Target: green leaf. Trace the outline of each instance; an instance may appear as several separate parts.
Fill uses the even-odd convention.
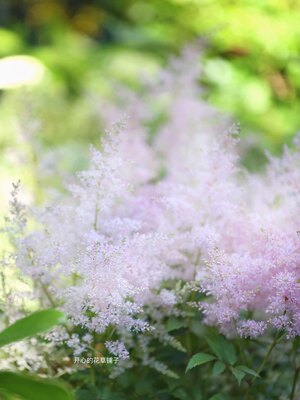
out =
[[[294,338],[292,346],[293,346],[293,350],[296,351],[300,346],[300,338],[299,336],[295,338]],[[300,283],[299,280],[298,283]]]
[[[252,369],[251,369],[246,366],[242,365],[239,365],[235,367],[235,368],[240,370],[246,373],[247,374],[249,374],[258,378],[260,377],[260,375],[256,373],[257,372]]]
[[[186,326],[186,324],[184,320],[180,320],[176,318],[172,317],[167,321],[167,331],[170,332],[181,328]]]
[[[237,379],[239,386],[241,383],[241,382],[245,376],[246,375],[245,372],[242,371],[233,367],[229,368],[231,369],[232,373],[235,377]]]
[[[224,355],[225,361],[231,365],[233,365],[237,362],[237,358],[235,349],[233,344],[230,342],[226,340],[225,339],[224,346]]]
[[[221,335],[213,335],[215,336],[205,337],[205,338],[209,346],[214,353],[220,361],[222,361],[231,365],[235,364],[237,360],[236,352],[234,347],[233,344],[224,337]]]
[[[173,393],[172,391],[172,397],[173,397],[180,400],[190,400],[191,398],[182,388],[178,388],[180,389],[176,389]]]
[[[225,400],[228,398],[226,397],[222,394],[218,393],[219,394],[216,394],[209,398],[209,400]]]
[[[28,375],[15,373],[7,371],[0,371],[0,390],[4,390],[11,394],[17,395],[26,400],[73,400],[74,398],[72,393],[67,386],[58,381],[50,380],[45,380],[41,379]]]
[[[186,372],[195,367],[207,363],[216,359],[215,357],[209,354],[203,353],[198,353],[194,355],[193,355],[189,361],[189,362],[186,368]]]
[[[65,322],[65,315],[61,312],[57,310],[53,309],[38,311],[32,314],[17,321],[13,324],[1,332],[0,333],[0,347],[9,344],[13,342],[19,341],[25,338],[30,337],[42,332],[46,331],[50,329],[54,326],[59,324]]]
[[[219,361],[215,362],[213,369],[213,376],[216,376],[220,374],[225,371],[226,366],[223,362]]]
[[[204,327],[202,322],[198,319],[194,319],[196,318],[192,319],[190,326],[190,331],[195,335],[199,337],[203,337],[204,335],[203,330],[204,332]]]
[[[10,393],[6,392],[8,391],[3,392],[1,389],[1,386],[0,389],[0,399],[3,400],[16,400],[16,397]]]

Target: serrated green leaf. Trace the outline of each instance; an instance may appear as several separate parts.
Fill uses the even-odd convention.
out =
[[[240,370],[246,373],[247,374],[249,374],[258,378],[260,377],[260,375],[256,373],[257,372],[252,369],[251,369],[246,366],[242,365],[239,365],[235,367],[235,368]]]
[[[225,371],[226,366],[223,362],[219,361],[216,361],[213,368],[213,376],[216,376],[220,374]]]
[[[209,354],[203,353],[198,353],[194,355],[193,355],[189,361],[189,362],[186,368],[186,372],[187,372],[191,369],[197,366],[199,366],[214,360],[216,359],[215,357]]]
[[[246,374],[242,371],[233,367],[230,368],[232,373],[235,377],[237,380],[239,385],[240,385],[242,381]]]
[[[74,399],[73,395],[70,389],[65,385],[58,381],[50,380],[46,380],[23,374],[15,373],[8,371],[0,371],[0,389],[4,390],[11,394],[19,396],[25,400],[72,400]]]
[[[65,315],[60,311],[53,309],[38,311],[24,318],[20,319],[0,333],[0,347],[35,335],[39,333],[44,332],[61,323],[65,322]]]
[[[235,349],[232,343],[225,338],[224,336],[220,335],[213,335],[215,336],[205,337],[205,338],[209,346],[214,353],[220,361],[222,361],[231,365],[235,364],[237,360],[236,353]]]

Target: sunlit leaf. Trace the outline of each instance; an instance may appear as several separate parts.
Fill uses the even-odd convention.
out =
[[[0,334],[0,347],[35,335],[39,333],[44,332],[59,324],[65,322],[65,315],[60,311],[53,309],[38,311],[17,321],[13,324],[4,330]]]

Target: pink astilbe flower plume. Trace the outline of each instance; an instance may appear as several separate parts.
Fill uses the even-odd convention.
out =
[[[161,78],[164,86],[148,85],[149,94],[161,104],[165,117],[149,140],[145,121],[152,118],[147,98],[143,101],[131,95],[131,100],[138,103],[138,112],[127,125],[117,124],[102,139],[100,149],[92,149],[90,167],[78,175],[77,183],[70,186],[68,194],[63,196],[58,204],[54,204],[37,213],[39,228],[18,241],[18,253],[17,262],[20,269],[39,283],[41,291],[47,287],[48,299],[61,306],[67,313],[74,324],[83,326],[88,330],[101,333],[112,325],[129,342],[128,331],[152,330],[157,337],[166,342],[173,340],[148,321],[162,322],[163,318],[177,312],[176,307],[180,299],[175,290],[163,287],[165,282],[184,281],[206,296],[197,305],[204,315],[204,323],[217,326],[224,334],[258,337],[271,327],[286,331],[290,337],[300,334],[300,239],[297,233],[299,229],[300,183],[300,151],[285,150],[282,159],[272,158],[264,173],[253,175],[242,168],[239,159],[236,126],[224,132],[219,126],[217,113],[201,101],[197,82],[198,74],[196,59],[192,52],[187,52],[189,69],[184,62],[174,62],[171,72],[164,71]],[[121,342],[107,341],[111,353],[128,356]],[[129,111],[124,108],[116,112],[120,115]],[[112,106],[108,120],[113,113]]]

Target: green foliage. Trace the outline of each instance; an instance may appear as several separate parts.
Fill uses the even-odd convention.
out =
[[[11,396],[18,396],[24,400],[40,400],[41,396],[45,400],[72,400],[74,397],[69,387],[65,384],[59,381],[42,379],[36,376],[26,374],[22,374],[9,371],[0,371],[0,391],[7,400],[11,399]],[[61,311],[51,309],[36,312],[24,318],[20,319],[0,333],[0,346],[8,345],[46,331],[57,325],[65,322],[65,316]]]
[[[258,375],[253,369],[246,367],[248,366],[239,365],[235,367],[237,368],[235,369],[242,371],[247,374],[251,375],[258,378],[259,377],[259,373]]]
[[[210,400],[228,400],[228,397],[218,393],[219,394],[216,394],[213,396],[208,399]]]
[[[19,341],[24,339],[46,331],[52,328],[56,325],[60,324],[66,321],[65,317],[63,313],[57,310],[51,309],[46,310],[38,311],[17,321],[13,324],[1,332],[0,333],[0,347],[14,342]]]
[[[190,360],[187,366],[186,371],[187,372],[193,368],[207,363],[211,361],[215,360],[215,357],[209,354],[203,353],[198,353],[194,355],[193,356]]]
[[[43,62],[59,82],[73,95],[81,95],[90,81],[95,86],[112,78],[134,83],[139,70],[152,69],[184,45],[200,37],[203,43],[204,73],[202,79],[208,89],[207,96],[212,103],[233,115],[234,119],[242,123],[244,131],[259,133],[260,149],[266,146],[276,148],[295,134],[300,127],[298,116],[300,108],[299,93],[300,88],[299,45],[299,31],[300,5],[298,1],[293,2],[286,0],[253,2],[249,0],[241,2],[216,1],[174,0],[146,2],[142,0],[118,1],[93,1],[87,6],[83,0],[76,1],[76,5],[60,0],[40,0],[38,5],[33,0],[18,5],[8,2],[3,5],[3,21],[6,28],[0,30],[1,56],[16,54],[31,54]],[[95,70],[100,75],[100,79],[95,79]]]
[[[239,385],[241,384],[241,382],[245,376],[246,374],[242,370],[232,367],[230,367],[230,369],[233,375],[234,375],[237,380]]]
[[[22,47],[22,41],[21,37],[14,32],[11,31],[7,29],[0,28],[0,41],[1,45],[0,50],[0,56],[2,57],[18,53]]]
[[[186,326],[186,322],[184,320],[180,320],[180,319],[173,317],[169,317],[171,318],[167,321],[167,325],[166,327],[168,332],[171,332],[178,329],[182,328]]]
[[[249,390],[249,400],[255,397],[258,400],[277,400],[283,393],[290,396],[293,374],[293,368],[290,360],[294,358],[299,361],[299,351],[295,354],[290,341],[281,341],[274,349],[271,358],[265,359],[270,342],[272,334],[259,340],[226,339],[223,335],[218,335],[214,329],[203,326],[198,315],[194,315],[185,320],[185,326],[170,331],[171,335],[179,342],[189,350],[186,354],[154,339],[149,344],[150,355],[160,363],[164,364],[178,376],[176,380],[168,374],[156,370],[149,365],[141,365],[140,361],[141,351],[137,341],[135,348],[130,357],[135,364],[114,378],[110,378],[111,369],[109,365],[87,365],[73,374],[66,378],[76,390],[76,400],[101,400],[106,399],[127,400],[127,398],[152,400],[154,392],[157,400],[171,400],[175,399],[190,400],[206,400],[210,399],[229,400],[241,400]],[[195,329],[197,320],[202,326],[201,330]],[[259,375],[257,371],[261,368],[263,362],[264,366]],[[95,380],[92,379],[92,369]]]
[[[237,362],[236,352],[233,344],[227,340],[221,335],[216,335],[214,336],[206,337],[206,340],[209,346],[213,352],[217,357],[220,360],[231,365],[233,365]]]
[[[215,356],[205,353],[197,353],[190,359],[186,368],[186,372],[197,366],[206,364],[217,359],[213,366],[211,374],[212,377],[217,377],[225,371],[227,367],[240,385],[247,374],[255,378],[260,377],[258,373],[249,367],[242,365],[236,365],[238,359],[236,350],[234,344],[222,335],[213,333],[211,333],[204,338]],[[212,397],[218,399],[224,398],[219,393]]]
[[[214,363],[213,372],[213,376],[216,376],[222,373],[226,368],[226,364],[224,364],[224,363],[220,361],[216,361],[215,365]]]
[[[25,400],[41,400],[41,398],[44,400],[72,400],[73,396],[68,388],[60,382],[52,380],[48,380],[42,379],[28,375],[5,371],[0,371],[0,391],[6,391],[10,394],[21,396],[20,397]]]

